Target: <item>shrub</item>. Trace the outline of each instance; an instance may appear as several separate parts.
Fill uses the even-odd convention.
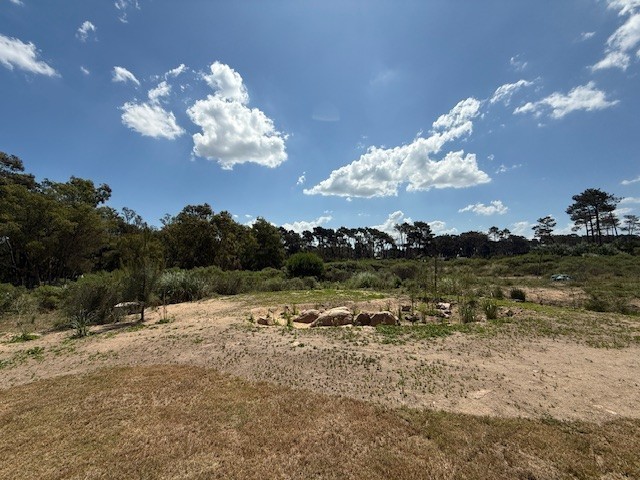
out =
[[[470,300],[463,302],[460,306],[460,315],[461,323],[465,324],[477,321],[476,320],[476,305],[477,305],[475,300]]]
[[[510,298],[514,300],[519,300],[524,302],[526,299],[526,293],[521,289],[517,288],[513,288],[510,292]]]
[[[19,296],[25,292],[25,289],[21,287],[16,287],[10,284],[0,284],[0,315],[9,312],[13,307],[14,302]]]
[[[495,286],[492,290],[491,292],[491,296],[496,299],[500,300],[504,298],[504,295],[502,290],[499,286]]]
[[[401,262],[403,263],[398,263],[391,266],[391,272],[402,280],[415,279],[418,273],[418,266],[416,263],[408,262]]]
[[[159,279],[156,286],[156,292],[164,303],[177,303],[196,300],[206,297],[208,292],[207,283],[203,278],[199,278],[191,272],[178,270],[176,271],[167,271],[162,274]]]
[[[314,277],[319,278],[323,275],[324,269],[324,262],[317,254],[301,252],[293,255],[286,261],[286,266],[288,273],[291,277]]]
[[[64,304],[64,309],[69,319],[73,319],[81,314],[88,318],[93,322],[100,324],[115,320],[113,307],[122,300],[122,276],[121,272],[113,272],[109,273],[101,272],[101,273],[85,275],[69,286],[68,292]]]
[[[498,305],[491,299],[485,299],[482,303],[482,309],[485,315],[487,320],[493,320],[497,319],[498,309]]]
[[[382,282],[377,275],[371,272],[362,272],[353,276],[350,281],[350,286],[353,288],[379,288]]]
[[[65,288],[48,285],[42,285],[33,290],[33,295],[37,301],[38,307],[41,311],[51,311],[59,308],[63,300],[65,292]]]

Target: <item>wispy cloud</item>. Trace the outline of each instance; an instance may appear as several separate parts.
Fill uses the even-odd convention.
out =
[[[590,82],[585,85],[576,87],[566,94],[555,92],[547,97],[535,102],[529,102],[515,109],[513,114],[524,114],[529,113],[538,117],[550,111],[551,118],[559,119],[572,112],[581,110],[588,111],[600,110],[612,107],[618,103],[618,100],[608,100],[605,92],[596,88],[595,82]]]
[[[622,180],[621,184],[624,185],[628,185],[640,182],[640,176],[636,177],[636,178],[628,180],[626,179]]]
[[[95,39],[95,34],[97,30],[96,26],[90,21],[87,20],[82,23],[82,25],[77,29],[76,36],[80,41],[85,42],[92,33]]]
[[[140,86],[140,82],[135,76],[135,75],[125,68],[118,66],[114,66],[112,73],[112,82],[118,82],[125,83],[130,82]]]
[[[25,43],[16,38],[8,37],[0,34],[0,64],[12,71],[15,68],[28,72],[52,77],[59,76],[55,69],[50,66],[45,62],[38,59],[39,55],[38,51],[33,43]]]

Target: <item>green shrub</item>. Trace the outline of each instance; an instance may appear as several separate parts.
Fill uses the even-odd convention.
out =
[[[85,275],[69,286],[64,305],[64,311],[69,319],[73,319],[80,315],[88,318],[93,322],[100,324],[116,320],[113,309],[116,304],[122,301],[122,272],[101,273]]]
[[[324,272],[324,262],[319,256],[313,253],[300,252],[293,255],[286,261],[286,266],[289,276],[294,277],[313,277],[320,278]]]
[[[57,309],[61,306],[66,290],[64,287],[53,286],[49,285],[42,285],[33,290],[32,294],[35,298],[38,304],[39,311],[52,311]]]
[[[460,305],[460,315],[461,323],[465,324],[475,322],[476,320],[476,308],[477,304],[475,300],[467,300]]]
[[[156,285],[156,294],[162,299],[163,303],[178,303],[197,300],[206,297],[208,293],[208,287],[206,281],[202,278],[197,277],[193,272],[180,270],[165,271],[160,277]]]
[[[491,292],[491,296],[496,299],[500,300],[504,298],[504,294],[502,290],[499,286],[495,286],[492,290]]]
[[[380,288],[382,281],[375,273],[371,272],[362,272],[355,275],[350,279],[349,283],[352,288]]]
[[[482,309],[485,315],[487,320],[492,320],[497,319],[498,311],[498,305],[491,299],[485,299],[482,303]]]
[[[513,288],[510,292],[510,298],[514,300],[526,301],[526,293],[521,289],[517,288]]]
[[[0,284],[0,315],[7,313],[13,308],[14,301],[21,295],[27,291],[22,287],[16,287],[10,284]]]
[[[418,265],[413,262],[403,262],[392,265],[390,269],[392,273],[401,279],[402,281],[407,280],[415,279],[418,274]]]

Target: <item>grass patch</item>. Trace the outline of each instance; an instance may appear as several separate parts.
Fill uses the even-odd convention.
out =
[[[502,419],[427,411],[385,409],[357,401],[265,384],[252,384],[197,367],[157,366],[109,369],[88,375],[61,377],[0,391],[0,447],[4,456],[0,466],[0,478],[215,478],[240,479],[285,478],[339,478],[368,479],[461,478],[486,479],[541,478],[639,478],[640,420],[620,419],[602,424],[553,420]]]

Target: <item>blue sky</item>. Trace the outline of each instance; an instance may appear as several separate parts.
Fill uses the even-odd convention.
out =
[[[536,219],[551,213],[558,221],[558,231],[569,231],[565,210],[574,194],[595,186],[623,198],[619,213],[640,213],[640,0],[486,1],[342,1],[66,0],[0,0],[0,150],[19,156],[37,177],[63,181],[74,175],[112,186],[111,207],[131,207],[156,226],[163,214],[177,214],[186,204],[210,203],[215,211],[228,210],[243,224],[258,216],[291,228],[376,226],[389,230],[395,222],[416,220],[429,221],[436,233],[486,230],[493,225],[529,236]]]

